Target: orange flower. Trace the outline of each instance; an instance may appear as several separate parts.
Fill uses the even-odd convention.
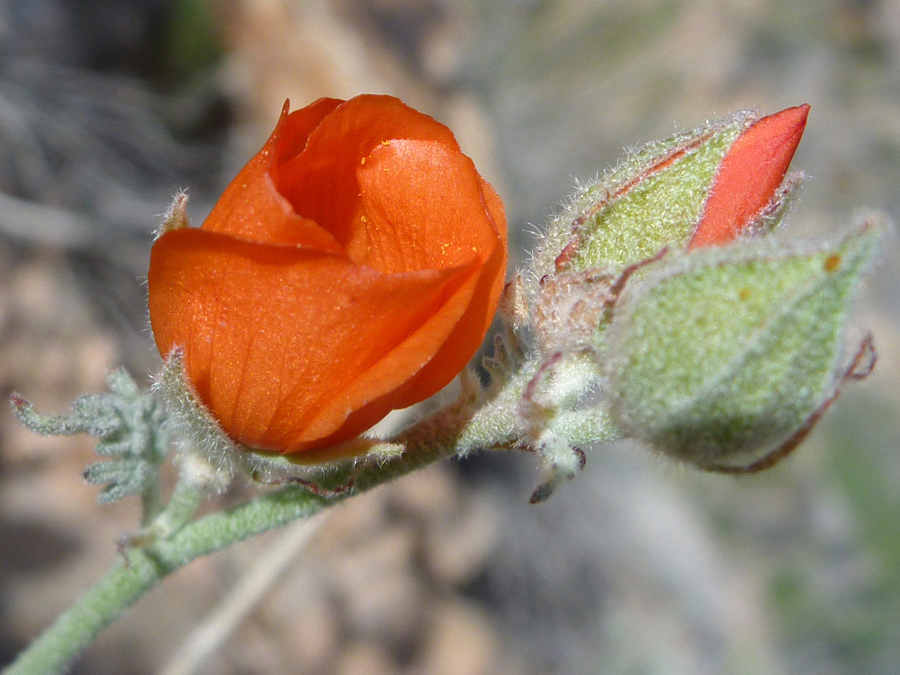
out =
[[[153,245],[149,273],[149,306],[153,332],[161,355],[182,349],[186,374],[196,395],[230,438],[249,448],[297,454],[313,461],[340,453],[328,448],[363,432],[391,411],[420,401],[439,391],[464,367],[480,345],[496,310],[506,268],[506,225],[502,202],[458,145],[448,127],[388,96],[362,95],[347,101],[325,98],[290,114],[286,105],[277,126],[264,147],[233,180],[201,228],[181,228],[164,233]]]
[[[777,210],[784,197],[778,192],[804,131],[810,106],[805,104],[762,118],[754,123],[738,137],[724,158],[718,170],[701,219],[689,243],[689,248],[723,244],[733,240],[770,210]]]

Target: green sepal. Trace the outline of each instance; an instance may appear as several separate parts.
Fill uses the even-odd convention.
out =
[[[615,271],[655,255],[665,246],[679,248],[687,244],[701,215],[716,174],[725,156],[735,141],[759,116],[749,112],[647,145],[633,153],[600,178],[580,187],[560,214],[552,219],[540,238],[531,266],[534,278],[561,272],[577,272],[595,268]]]

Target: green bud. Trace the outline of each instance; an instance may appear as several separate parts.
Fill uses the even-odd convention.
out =
[[[648,145],[625,159],[613,170],[585,185],[573,196],[567,207],[551,222],[535,256],[535,266],[539,275],[565,271],[575,272],[592,268],[620,268],[656,254],[663,247],[672,243],[686,244],[699,218],[717,169],[730,146],[753,119],[745,114],[729,124],[706,127]]]
[[[728,243],[739,236],[773,228],[780,222],[786,198],[797,180],[784,178],[804,130],[810,106],[802,105],[762,118],[750,111],[647,146],[629,156],[613,170],[578,190],[562,213],[553,219],[539,242],[532,264],[535,281],[548,275],[598,269],[614,272],[655,256],[664,246],[675,250]]]
[[[636,286],[633,299],[617,308],[610,334],[610,354],[613,360],[611,387],[613,416],[628,434],[645,441],[669,455],[707,470],[737,473],[758,471],[776,463],[798,445],[839,392],[843,381],[864,377],[874,364],[874,350],[868,337],[848,365],[842,358],[842,341],[853,289],[875,254],[886,225],[881,220],[868,222],[839,244],[815,248],[787,247],[769,243],[696,250],[660,264],[657,272]]]

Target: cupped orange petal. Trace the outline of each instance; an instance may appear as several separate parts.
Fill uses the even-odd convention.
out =
[[[304,147],[309,134],[341,101],[332,99],[321,99],[306,108],[289,114],[287,101],[277,125],[264,146],[237,175],[228,186],[203,225],[202,229],[258,242],[291,244],[329,251],[338,252],[342,250],[333,235],[313,220],[295,211],[291,205],[277,190],[270,173],[277,164],[277,157]]]
[[[480,344],[492,320],[503,285],[507,258],[505,216],[502,203],[491,187],[477,174],[470,159],[441,145],[427,141],[395,141],[378,147],[360,172],[361,195],[367,216],[372,263],[375,267],[407,273],[412,270],[463,265],[472,267],[474,273],[443,301],[438,312],[338,396],[341,403],[322,413],[307,427],[310,438],[318,436],[317,428],[339,409],[353,410],[336,440],[344,440],[343,431],[353,429],[358,434],[382,418],[391,410],[406,407],[429,397],[448,384],[466,364]],[[411,360],[425,365],[399,387],[393,374]],[[400,175],[415,175],[416,181],[397,180]],[[321,453],[306,451],[306,458],[322,458]],[[386,392],[374,399],[371,394],[376,391]],[[306,441],[294,449],[304,449]]]
[[[290,202],[296,212],[314,220],[331,233],[354,259],[364,253],[365,229],[360,220],[361,212],[356,171],[373,148],[382,143],[397,139],[433,140],[457,151],[459,147],[451,131],[435,120],[412,109],[393,97],[378,95],[362,95],[349,100],[336,108],[310,134],[304,150],[292,159],[278,166],[275,180],[278,191]]]
[[[479,262],[479,274],[446,303],[464,306],[465,310],[453,333],[429,363],[404,389],[395,394],[395,407],[403,407],[428,397],[446,385],[466,364],[480,344],[492,320],[504,282],[507,259],[506,222],[502,203],[494,191],[478,174],[470,158],[436,142],[422,141],[394,141],[375,149],[358,172],[364,210],[370,220],[367,230],[367,264],[383,271],[403,271],[427,268],[441,269],[476,256]],[[400,175],[411,176],[412,180],[397,180]]]
[[[289,100],[284,103],[282,115],[283,123],[281,119],[276,127],[277,135],[275,145],[274,167],[280,166],[302,152],[306,146],[310,135],[328,115],[345,102],[341,99],[327,98],[321,98],[311,104],[301,109],[288,113],[289,107]]]
[[[501,200],[488,183],[481,179],[482,195],[485,206],[493,222],[498,224],[499,244],[482,266],[477,283],[465,313],[435,356],[406,386],[407,394],[413,401],[423,400],[437,392],[448,382],[447,375],[449,369],[462,370],[480,346],[492,322],[504,286],[507,263],[507,242],[505,212]]]
[[[770,203],[781,185],[804,131],[809,111],[809,105],[800,105],[763,118],[752,124],[734,143],[726,155],[718,171],[700,221],[689,244],[689,248],[724,244],[737,238],[759,215]]]
[[[183,229],[164,234],[153,247],[149,277],[152,326],[160,353],[166,354],[177,345],[184,349],[186,371],[197,395],[232,438],[248,447],[291,452],[318,445],[321,439],[347,440],[367,427],[342,429],[351,412],[403,385],[429,361],[454,328],[465,308],[445,302],[478,271],[477,258],[452,268],[385,275],[336,255],[287,246],[265,246],[201,230]]]
[[[360,262],[385,272],[444,267],[474,256],[483,262],[492,254],[499,241],[498,227],[486,209],[479,176],[472,161],[460,152],[435,141],[393,140],[375,147],[356,171],[360,197],[365,218],[366,254]]]

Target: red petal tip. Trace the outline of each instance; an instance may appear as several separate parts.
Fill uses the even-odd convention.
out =
[[[735,239],[758,218],[763,210],[769,208],[784,178],[804,131],[810,107],[804,104],[762,118],[752,124],[740,135],[726,154],[718,171],[702,216],[689,245],[690,249],[706,246],[725,244]]]

